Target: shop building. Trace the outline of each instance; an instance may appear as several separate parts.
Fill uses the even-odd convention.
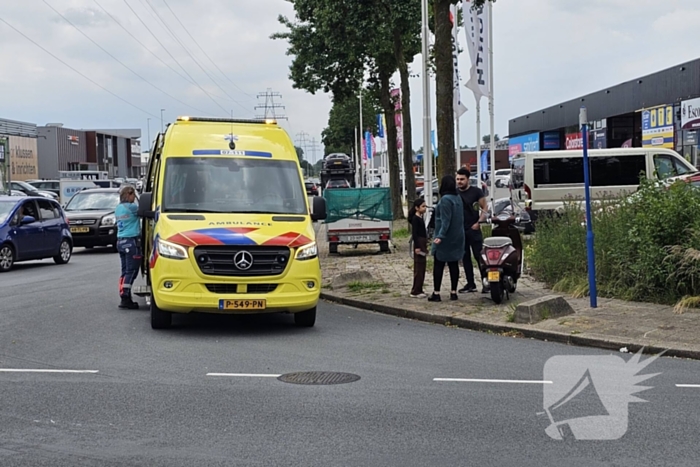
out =
[[[9,180],[15,180],[22,181],[34,179],[38,177],[39,166],[37,144],[37,128],[36,124],[5,119],[0,119],[0,139],[3,140],[0,159],[3,166],[1,178],[6,181],[9,173]]]
[[[141,173],[139,153],[132,155],[132,146],[140,137],[140,130],[78,130],[66,128],[61,124],[50,124],[38,128],[40,169],[39,178],[52,179],[57,177],[60,171],[92,170],[105,171],[113,178],[118,177],[138,177]]]
[[[586,106],[590,129],[589,148],[646,147],[662,147],[674,149],[696,166],[700,166],[699,148],[700,138],[700,58],[652,74],[635,79],[509,120],[509,156],[526,151],[539,151],[569,149],[582,149],[583,141],[579,125],[579,113],[582,106]]]

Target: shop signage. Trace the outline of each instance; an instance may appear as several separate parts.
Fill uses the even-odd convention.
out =
[[[666,105],[642,111],[642,147],[661,147],[673,149],[674,145],[674,132],[673,105]]]
[[[543,150],[555,150],[560,149],[560,136],[559,132],[555,131],[556,132],[544,132],[542,138]]]
[[[78,145],[79,143],[79,137],[76,135],[68,135],[67,138],[71,145]]]
[[[539,133],[533,133],[516,137],[509,139],[509,157],[511,158],[519,153],[526,152],[535,152],[540,150]]]
[[[601,149],[606,148],[607,142],[606,133],[606,129],[600,129],[596,130],[593,130],[591,134],[592,144],[592,149]]]
[[[576,150],[583,149],[583,138],[581,132],[577,132],[575,133],[567,133],[565,136],[565,146],[566,150]]]
[[[700,128],[700,98],[690,99],[681,103],[681,129],[687,129]]]

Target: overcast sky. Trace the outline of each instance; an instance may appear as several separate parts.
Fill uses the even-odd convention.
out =
[[[59,122],[70,128],[141,128],[146,140],[149,117],[151,138],[160,127],[161,108],[167,124],[179,115],[200,115],[253,117],[257,106],[265,103],[256,97],[269,88],[281,94],[288,121],[283,124],[294,140],[301,131],[319,142],[331,104],[329,95],[312,95],[293,89],[287,73],[291,58],[285,55],[287,44],[269,39],[270,34],[281,30],[277,15],[293,15],[291,4],[283,0],[3,0],[0,18],[28,37],[24,37],[0,20],[0,42],[4,66],[0,67],[0,117],[42,124]],[[547,106],[700,57],[700,42],[695,42],[695,26],[700,24],[699,0],[498,0],[494,7],[494,61],[496,134],[508,135],[507,120]],[[461,144],[475,144],[474,98],[464,87],[461,98],[470,111],[461,118]],[[422,146],[421,125],[422,106],[420,77],[412,81],[415,149]],[[465,51],[460,58],[461,77],[466,78],[470,66],[462,30],[458,36]],[[482,100],[482,134],[489,132],[486,100]],[[50,7],[66,17],[86,35],[80,33]],[[420,72],[420,55],[414,62],[413,71]],[[60,62],[38,46],[43,47],[67,64]],[[93,83],[66,65],[86,75]]]

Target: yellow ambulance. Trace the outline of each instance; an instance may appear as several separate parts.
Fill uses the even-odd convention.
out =
[[[139,201],[139,214],[143,219],[142,239],[144,252],[143,272],[147,285],[135,291],[137,295],[150,297],[151,328],[160,329],[171,327],[173,313],[251,313],[284,312],[293,314],[296,325],[308,327],[314,326],[321,285],[321,274],[313,223],[326,217],[325,199],[319,197],[307,198],[302,173],[295,149],[287,133],[273,121],[180,117],[158,136],[151,152],[146,183]]]

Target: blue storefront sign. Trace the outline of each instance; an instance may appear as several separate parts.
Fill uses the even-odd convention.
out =
[[[542,144],[544,150],[557,150],[561,148],[561,140],[560,133],[557,131],[553,132],[546,132],[542,133]]]
[[[525,135],[519,136],[509,139],[509,159],[521,152],[532,152],[540,150],[540,133],[532,133]]]
[[[607,132],[605,128],[601,129],[591,131],[591,138],[592,142],[591,147],[593,149],[602,149],[606,148],[607,141],[606,134]]]

